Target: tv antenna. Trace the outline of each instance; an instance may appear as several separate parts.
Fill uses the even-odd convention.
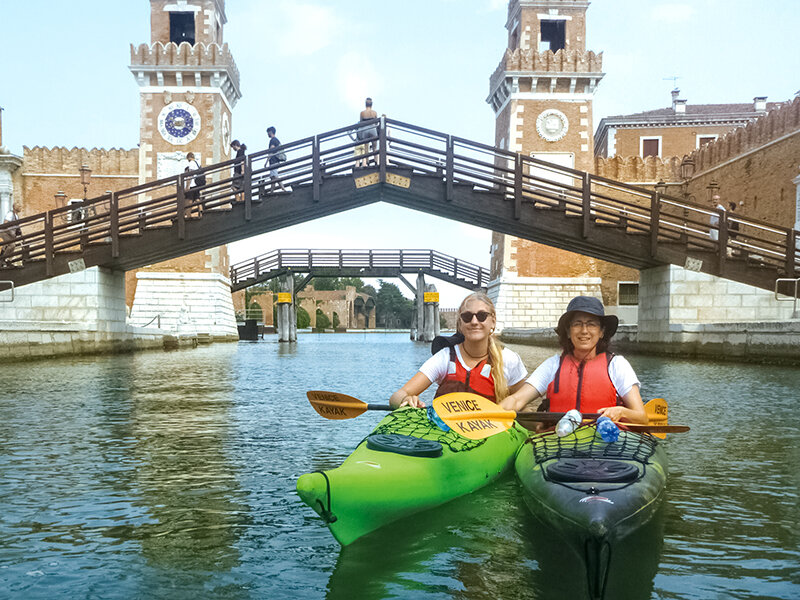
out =
[[[677,80],[681,78],[680,76],[674,76],[670,77],[662,78],[662,80],[669,80],[673,81],[673,88],[677,88]]]

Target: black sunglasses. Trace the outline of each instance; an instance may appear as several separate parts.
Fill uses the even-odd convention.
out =
[[[492,314],[486,311],[479,311],[475,313],[468,311],[460,313],[460,317],[464,323],[469,323],[472,321],[473,317],[477,317],[477,320],[481,323],[485,322],[487,318]]]

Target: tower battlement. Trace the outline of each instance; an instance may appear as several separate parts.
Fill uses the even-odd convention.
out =
[[[176,87],[191,86],[195,87],[210,86],[221,87],[232,107],[241,96],[239,72],[227,43],[220,44],[214,43],[207,44],[201,43],[191,44],[184,42],[179,45],[173,42],[155,42],[151,44],[131,45],[131,63],[130,68],[140,86]]]
[[[137,175],[139,167],[139,152],[138,148],[129,149],[115,148],[108,149],[98,148],[87,149],[83,148],[24,146],[23,151],[25,171],[29,173],[78,173],[78,169],[83,165],[88,165],[92,170],[94,176],[107,175]]]

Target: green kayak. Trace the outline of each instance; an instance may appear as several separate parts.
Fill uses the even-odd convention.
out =
[[[515,427],[484,440],[469,440],[452,431],[444,432],[431,422],[423,409],[403,408],[390,413],[340,466],[332,470],[304,474],[296,481],[299,497],[321,516],[336,539],[345,546],[362,536],[400,518],[437,506],[484,486],[511,468],[516,452],[527,436],[525,430]]]
[[[562,535],[585,561],[591,598],[603,598],[614,544],[641,528],[653,517],[663,497],[667,475],[666,457],[663,448],[652,435],[621,431],[617,442],[604,443],[593,424],[576,429],[574,433],[560,438],[553,432],[531,436],[521,447],[515,459],[515,469],[523,490],[524,498],[532,513]]]

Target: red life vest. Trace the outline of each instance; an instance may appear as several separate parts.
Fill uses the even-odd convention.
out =
[[[468,392],[478,394],[495,402],[494,381],[491,372],[491,365],[484,359],[468,371],[457,358],[455,347],[450,346],[448,373],[438,387],[435,397],[454,392]]]
[[[572,355],[562,355],[559,366],[553,381],[547,387],[547,397],[549,401],[549,410],[555,412],[565,412],[572,409],[576,409],[583,413],[595,413],[601,408],[614,406],[618,404],[620,400],[609,374],[609,368],[613,353],[600,353],[590,360],[585,362],[576,360]]]

